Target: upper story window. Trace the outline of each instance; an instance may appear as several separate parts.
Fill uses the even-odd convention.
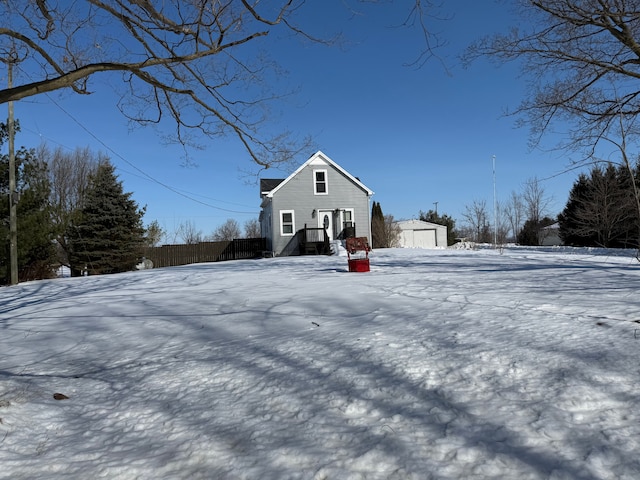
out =
[[[314,193],[320,195],[324,195],[328,194],[327,175],[327,170],[313,170],[314,180]]]

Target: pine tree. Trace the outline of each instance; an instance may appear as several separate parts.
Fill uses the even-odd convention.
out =
[[[610,248],[637,247],[638,215],[634,203],[632,186],[629,175],[622,166],[616,167],[610,163],[606,167],[599,166],[593,167],[589,174],[581,174],[571,189],[568,202],[563,211],[559,216],[560,235],[566,245],[581,246],[596,246]]]
[[[15,152],[17,205],[17,247],[18,279],[22,281],[50,278],[53,274],[56,253],[53,238],[53,228],[48,200],[50,192],[50,186],[46,165],[37,158],[34,150],[22,147]],[[8,174],[9,162],[8,155],[1,155],[0,160],[0,219],[9,218],[8,183]],[[8,222],[1,221],[0,226],[0,236],[3,246],[0,250],[0,283],[8,283],[10,262],[9,253],[9,229]],[[0,146],[6,137],[5,133],[0,133]],[[5,125],[0,123],[0,132],[6,132]]]
[[[385,233],[385,221],[383,213],[379,202],[374,201],[372,205],[371,222],[372,244],[372,248],[386,248]]]
[[[640,164],[636,164],[632,174],[628,167],[624,165],[619,166],[616,173],[620,187],[620,205],[624,210],[625,218],[621,219],[618,225],[617,240],[617,246],[621,248],[640,248],[640,213],[636,197],[638,189],[640,191]],[[635,180],[636,186],[632,185]]]
[[[576,246],[588,246],[596,244],[594,233],[587,234],[580,229],[577,217],[579,211],[589,195],[590,186],[589,179],[586,174],[581,173],[576,181],[573,185],[569,194],[569,198],[565,207],[558,217],[559,221],[559,234],[565,245]]]
[[[521,245],[534,246],[541,246],[541,229],[542,229],[556,223],[555,219],[549,217],[545,217],[537,221],[532,218],[528,219],[523,226],[516,238],[517,242]]]
[[[72,222],[67,232],[70,245],[69,258],[73,275],[79,275],[85,268],[88,274],[106,274],[133,270],[141,255],[141,249],[144,244],[144,229],[142,223],[144,209],[139,209],[137,203],[131,199],[131,193],[124,193],[122,183],[117,180],[115,168],[107,161],[100,164],[87,189],[83,204],[76,220]]]
[[[393,215],[384,215],[379,202],[374,201],[372,205],[371,224],[372,248],[390,248],[399,246],[399,240],[401,232],[401,228],[394,219]]]
[[[48,278],[52,277],[56,253],[54,241],[54,226],[51,220],[49,201],[50,186],[46,164],[34,158],[32,150],[21,167],[20,198],[17,206],[18,250],[18,268],[20,281]]]

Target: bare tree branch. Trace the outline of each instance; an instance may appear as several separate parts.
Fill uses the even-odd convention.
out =
[[[619,115],[634,117],[640,112],[640,0],[519,0],[520,16],[527,21],[527,31],[513,29],[508,33],[482,39],[468,49],[465,60],[472,61],[480,56],[488,55],[499,61],[520,61],[526,76],[530,81],[529,95],[514,113],[531,127],[533,145],[538,144],[544,134],[551,131],[556,124],[568,129],[567,138],[559,147],[586,152],[586,159],[594,155],[600,139],[606,135]]]
[[[279,76],[277,62],[259,53],[259,47],[266,51],[271,44],[266,39],[285,32],[317,42],[331,44],[332,40],[313,35],[304,21],[305,0],[275,0],[268,2],[252,0],[88,0],[69,2],[55,2],[48,0],[1,0],[0,7],[3,24],[0,28],[0,52],[16,45],[29,53],[20,66],[27,81],[12,88],[0,89],[0,103],[20,100],[31,96],[62,89],[70,89],[80,94],[91,94],[90,80],[98,74],[120,72],[123,79],[119,109],[129,120],[142,124],[157,124],[170,117],[176,124],[174,139],[185,144],[192,142],[189,130],[207,138],[230,134],[238,139],[254,162],[264,168],[289,160],[309,145],[309,141],[287,132],[268,134],[272,129],[264,125],[271,117],[267,107],[283,98],[268,79]],[[413,16],[425,35],[425,51],[433,49],[427,23],[432,11],[431,0],[409,0],[409,7],[413,6]]]

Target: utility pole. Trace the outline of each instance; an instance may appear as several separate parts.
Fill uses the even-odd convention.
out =
[[[16,189],[15,151],[14,142],[15,131],[14,130],[14,116],[13,101],[8,101],[8,131],[9,165],[9,188],[10,226],[10,285],[18,285],[17,239],[17,203],[18,199]],[[7,62],[8,70],[8,88],[13,88],[13,64],[15,60],[15,52],[12,51]]]
[[[435,206],[435,214],[437,218],[438,212],[438,203],[440,202],[435,201],[437,202],[433,202]]]

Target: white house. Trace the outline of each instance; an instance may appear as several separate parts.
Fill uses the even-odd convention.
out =
[[[370,202],[373,192],[360,181],[337,164],[319,150],[286,179],[260,179],[261,210],[259,218],[262,236],[266,238],[267,250],[276,256],[315,253],[328,253],[328,242],[350,236],[366,237],[371,244],[370,211]]]
[[[447,226],[436,224],[419,220],[406,220],[396,222],[401,229],[399,241],[401,247],[408,248],[447,248]]]

